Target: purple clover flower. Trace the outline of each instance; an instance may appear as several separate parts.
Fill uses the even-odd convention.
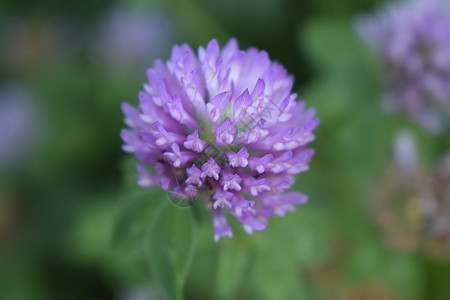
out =
[[[387,6],[374,16],[366,16],[358,19],[356,24],[358,32],[362,38],[377,54],[383,62],[384,67],[385,101],[386,109],[392,111],[404,111],[413,119],[431,132],[437,133],[443,130],[448,123],[450,115],[450,2],[446,0],[405,0]]]
[[[270,60],[267,53],[253,48],[243,51],[238,48],[237,41],[232,38],[221,51],[217,42],[214,38],[205,49],[200,46],[197,57],[188,45],[174,46],[170,60],[164,63],[158,59],[147,73],[148,81],[139,95],[139,105],[138,110],[125,102],[122,106],[126,124],[133,129],[122,129],[121,136],[125,143],[123,150],[135,154],[140,162],[138,166],[138,184],[144,187],[158,185],[184,200],[206,194],[208,207],[213,211],[213,228],[216,242],[222,236],[232,236],[231,227],[227,224],[226,212],[237,219],[249,235],[255,230],[264,230],[271,216],[281,216],[295,209],[294,205],[306,203],[307,197],[299,192],[283,193],[291,187],[295,175],[306,170],[314,151],[304,147],[315,138],[313,132],[319,123],[313,109],[305,110],[303,101],[296,101],[297,95],[291,93],[293,79],[281,65]]]

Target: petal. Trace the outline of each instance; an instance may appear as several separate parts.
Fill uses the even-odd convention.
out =
[[[235,127],[229,118],[226,118],[223,122],[216,127],[215,132],[215,143],[218,145],[229,145],[233,143],[235,134]]]
[[[225,110],[228,103],[229,94],[228,92],[224,92],[215,96],[211,102],[207,103],[206,107],[206,111],[211,122],[215,123],[219,122]]]
[[[199,153],[200,153],[203,151],[207,144],[198,137],[198,130],[195,130],[193,133],[187,136],[187,140],[183,144],[185,148],[190,149]]]
[[[266,120],[264,119],[260,119],[248,133],[247,136],[247,143],[250,144],[256,143],[265,138],[269,133],[268,129],[264,129],[264,125],[266,124]]]
[[[139,118],[140,113],[139,112],[136,108],[125,102],[121,103],[121,108],[125,116],[124,122],[130,127],[135,128],[142,127],[143,121]]]
[[[218,210],[214,210],[213,220],[214,236],[215,242],[219,241],[220,237],[224,236],[228,236],[230,238],[232,237],[232,233],[231,228],[228,224],[225,217],[220,209],[216,209]]]
[[[252,103],[252,99],[248,90],[247,88],[239,97],[237,97],[233,104],[233,115],[235,120],[243,119],[246,117],[247,109],[248,108],[250,107]]]
[[[201,187],[203,181],[202,176],[202,172],[193,164],[191,168],[187,168],[186,171],[188,177],[185,182],[188,184],[197,185],[195,186]]]
[[[251,94],[251,98],[253,99],[264,94],[265,87],[265,83],[263,79],[259,78]]]
[[[245,168],[248,164],[249,153],[245,147],[242,147],[238,153],[234,153],[234,152],[227,153],[227,156],[229,161],[229,165],[233,167],[240,167]]]
[[[152,186],[157,185],[160,183],[159,177],[156,175],[152,174],[146,170],[143,166],[139,165],[136,165],[136,168],[139,174],[138,175],[138,185],[142,187],[148,187]]]
[[[216,163],[214,159],[211,157],[208,161],[208,162],[203,165],[201,169],[202,171],[202,176],[203,178],[208,177],[212,177],[216,180],[220,179],[219,178],[219,175],[221,171],[221,170],[220,166]]]

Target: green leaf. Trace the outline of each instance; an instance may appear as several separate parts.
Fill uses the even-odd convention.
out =
[[[216,282],[217,295],[218,295],[220,299],[232,299],[236,291],[244,280],[245,272],[250,260],[250,249],[244,244],[240,244],[233,240],[223,240],[221,243],[219,252]]]
[[[320,69],[327,72],[345,69],[351,66],[358,66],[361,62],[361,58],[365,56],[367,52],[364,46],[359,40],[351,23],[347,21],[346,22],[326,19],[317,19],[307,23],[307,25],[299,30],[300,35],[298,40],[299,48],[306,52],[311,61]]]
[[[137,184],[136,165],[138,162],[135,156],[125,156],[127,157],[123,158],[120,164],[120,167],[123,178],[123,184],[124,188],[128,191],[134,191],[139,187]],[[126,202],[130,202],[129,199],[125,199]]]
[[[167,2],[173,13],[181,25],[180,28],[186,36],[196,44],[205,44],[211,37],[215,37],[220,41],[225,41],[230,35],[212,15],[208,13],[208,10],[196,0],[171,0]]]
[[[310,290],[301,279],[298,275],[300,270],[300,265],[292,262],[284,257],[283,252],[283,248],[274,245],[272,249],[256,252],[254,261],[251,272],[246,281],[246,283],[254,289],[251,299],[296,299],[300,300],[307,299],[312,299],[308,294]]]
[[[115,223],[115,227],[113,235],[113,246],[122,250],[128,251],[141,245],[144,241],[146,237],[147,231],[157,212],[162,203],[166,200],[164,196],[164,192],[153,189],[146,189],[134,192],[131,196],[126,196],[124,202],[119,209]]]
[[[182,292],[185,279],[193,252],[194,244],[193,216],[190,208],[182,208],[172,205],[170,201],[166,201],[162,206],[156,216],[150,230],[147,245],[147,255],[153,275],[159,282],[169,298],[177,300],[182,299]]]

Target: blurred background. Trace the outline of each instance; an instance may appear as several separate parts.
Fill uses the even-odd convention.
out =
[[[149,265],[145,230],[152,213],[149,199],[163,201],[165,195],[157,190],[139,192],[136,182],[133,158],[122,152],[119,132],[124,126],[120,103],[124,101],[137,105],[137,95],[146,79],[145,72],[156,58],[168,59],[173,44],[187,42],[195,49],[216,37],[221,45],[235,36],[243,49],[253,46],[267,50],[271,58],[282,63],[296,78],[294,89],[309,107],[315,107],[321,122],[312,145],[316,152],[309,170],[298,177],[295,187],[309,196],[309,203],[282,218],[272,220],[267,230],[248,237],[239,226],[234,226],[235,237],[214,243],[210,216],[207,211],[201,212],[195,225],[195,247],[186,278],[184,297],[190,299],[450,299],[450,160],[445,156],[450,144],[450,134],[433,135],[403,116],[385,114],[381,105],[382,91],[380,62],[359,38],[354,27],[356,16],[376,10],[388,1],[366,0],[271,0],[227,1],[211,0],[53,1],[8,0],[0,2],[0,299],[122,299],[127,300],[166,299]]]

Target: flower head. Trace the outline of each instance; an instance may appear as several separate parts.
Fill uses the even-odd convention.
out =
[[[439,132],[449,123],[450,111],[450,3],[446,0],[404,0],[386,7],[373,17],[363,17],[357,20],[357,28],[362,38],[377,54],[384,64],[385,99],[386,108],[392,111],[403,110],[413,119],[432,132]]]
[[[232,236],[231,227],[227,224],[226,214],[235,217],[248,233],[266,228],[269,218],[273,216],[283,216],[285,212],[294,210],[294,205],[306,203],[306,196],[297,192],[283,193],[291,187],[294,175],[306,170],[314,151],[305,148],[314,138],[313,132],[319,123],[313,109],[305,110],[303,101],[295,101],[296,95],[291,93],[293,79],[282,66],[270,60],[266,52],[252,48],[246,51],[239,50],[237,43],[233,38],[221,51],[216,40],[211,40],[205,49],[200,47],[197,57],[188,45],[175,46],[170,60],[165,63],[158,60],[147,73],[148,80],[139,96],[140,102],[137,109],[127,104],[122,105],[126,124],[132,128],[122,130],[121,135],[125,143],[124,150],[135,154],[139,161],[139,182],[142,186],[159,185],[165,189],[187,198],[202,193],[208,195],[207,205],[213,212],[215,240],[225,236]],[[145,167],[154,166],[155,172],[148,171]]]

